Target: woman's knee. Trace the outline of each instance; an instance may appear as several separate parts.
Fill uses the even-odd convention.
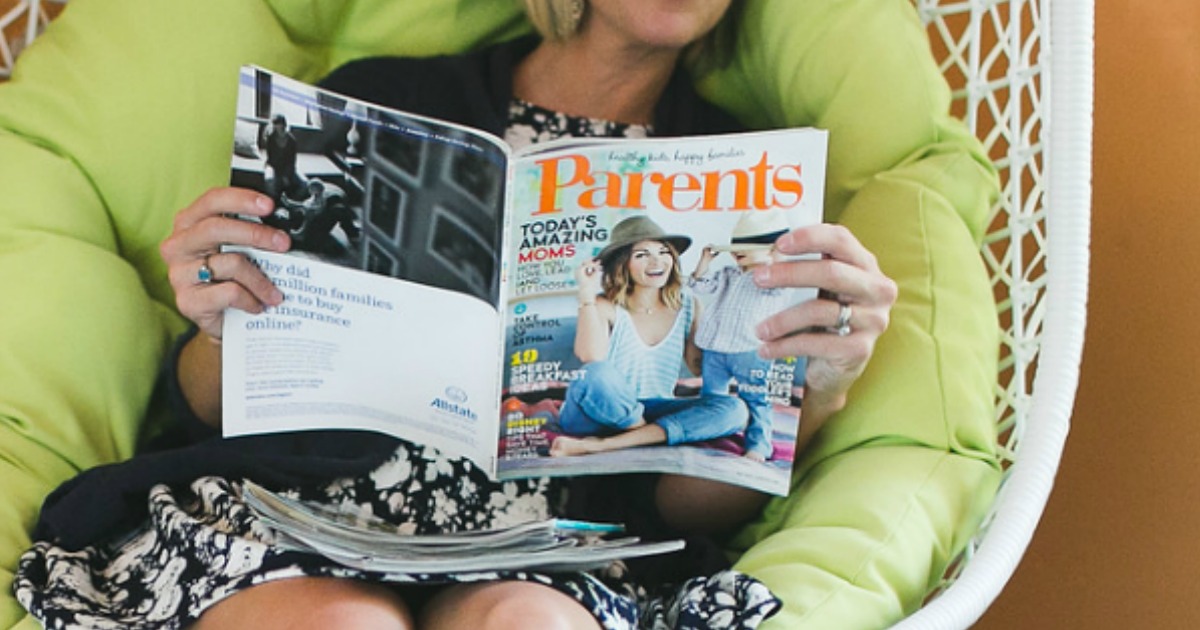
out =
[[[573,381],[567,388],[559,422],[565,432],[571,435],[599,435],[628,429],[641,424],[644,409],[621,374],[606,362],[600,361],[588,364],[581,379]]]
[[[422,611],[421,627],[430,630],[445,630],[467,628],[474,630],[506,630],[532,628],[551,630],[593,630],[601,628],[595,618],[576,600],[548,586],[530,582],[509,581],[455,586],[446,590],[433,599]]]
[[[346,579],[318,577],[296,577],[265,582],[234,594],[205,611],[193,626],[193,630],[207,630],[215,628],[293,628],[300,629],[349,628],[410,630],[415,627],[409,608],[396,592],[383,585]]]

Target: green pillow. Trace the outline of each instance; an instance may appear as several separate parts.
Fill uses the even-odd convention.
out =
[[[889,330],[881,337],[868,370],[852,390],[848,407],[832,419],[799,462],[792,494],[772,502],[761,518],[744,529],[733,541],[735,551],[744,552],[736,566],[763,579],[787,604],[771,625],[783,628],[870,628],[886,626],[919,606],[923,597],[975,529],[994,492],[999,479],[993,414],[999,332],[991,287],[978,250],[997,185],[994,169],[962,124],[949,115],[950,92],[930,55],[927,37],[909,1],[848,0],[837,2],[750,2],[739,42],[744,46],[732,66],[701,81],[704,94],[757,125],[817,126],[831,130],[826,218],[845,224],[878,258],[880,266],[900,287]]]
[[[0,466],[7,490],[0,499],[0,586],[7,594],[17,556],[26,548],[41,497],[78,470],[130,456],[140,437],[163,416],[154,383],[162,357],[185,321],[176,313],[157,248],[178,209],[228,177],[237,67],[250,62],[312,81],[346,60],[372,54],[427,54],[458,51],[528,31],[517,4],[488,0],[82,0],[73,2],[21,58],[12,81],[0,86],[0,266],[8,307],[0,311]],[[702,92],[755,126],[814,125],[831,129],[828,215],[853,229],[902,288],[892,322],[847,409],[832,420],[799,464],[794,491],[733,539],[740,567],[763,579],[786,601],[775,628],[878,627],[918,605],[926,588],[976,525],[998,481],[992,406],[998,336],[991,292],[976,249],[995,177],[976,144],[946,112],[948,97],[908,0],[749,0],[733,64],[699,79]],[[0,597],[0,626],[31,622],[11,596]]]

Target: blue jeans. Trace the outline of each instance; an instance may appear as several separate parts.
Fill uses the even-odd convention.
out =
[[[668,445],[702,441],[736,433],[746,427],[747,413],[744,405],[733,397],[702,395],[698,398],[655,398],[637,399],[633,388],[620,373],[603,360],[587,364],[584,377],[571,383],[567,390],[558,422],[565,433],[576,436],[605,436],[623,432],[632,428],[641,420],[657,425],[665,431]]]
[[[749,423],[745,432],[745,447],[747,451],[756,453],[769,460],[773,452],[772,435],[772,405],[767,399],[767,376],[772,364],[772,360],[761,358],[756,351],[729,353],[704,350],[702,359],[703,393],[707,395],[719,395],[728,396],[730,380],[738,382],[738,396],[746,405],[749,411]]]

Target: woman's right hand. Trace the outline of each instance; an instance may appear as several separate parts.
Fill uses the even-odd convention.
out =
[[[602,265],[598,260],[592,259],[585,262],[578,267],[575,273],[580,303],[594,302],[597,295],[602,292]]]
[[[214,341],[220,339],[225,308],[238,308],[251,313],[259,313],[267,306],[275,306],[283,302],[283,295],[257,266],[240,253],[220,253],[223,244],[247,246],[275,252],[286,252],[290,247],[290,237],[283,231],[269,226],[227,216],[237,214],[265,217],[275,209],[271,198],[253,190],[231,187],[210,189],[176,215],[172,233],[160,246],[160,252],[166,264],[179,311]],[[208,282],[201,280],[200,271],[206,264],[212,274]]]

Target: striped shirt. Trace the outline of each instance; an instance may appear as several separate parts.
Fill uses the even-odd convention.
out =
[[[620,373],[626,375],[628,383],[635,388],[637,399],[656,398],[673,398],[675,385],[680,374],[684,359],[685,342],[694,317],[694,298],[686,293],[683,297],[683,306],[678,313],[671,329],[664,339],[653,345],[647,344],[640,336],[628,311],[620,307],[615,308],[615,321],[610,337],[607,360]]]
[[[753,275],[750,271],[743,272],[738,266],[726,266],[699,278],[688,277],[688,285],[698,294],[716,294],[699,325],[696,336],[696,344],[703,350],[727,353],[738,353],[756,350],[761,344],[755,332],[756,325],[766,318],[797,302],[799,297],[794,290],[778,288],[765,289],[757,286],[753,281]]]

